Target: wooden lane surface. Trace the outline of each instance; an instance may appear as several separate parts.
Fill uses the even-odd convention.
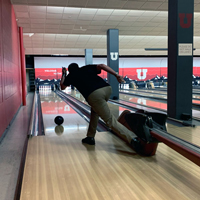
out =
[[[185,140],[194,144],[200,146],[200,124],[194,128],[193,127],[181,126],[179,127],[169,123],[167,124],[168,132],[171,133],[173,135]],[[120,106],[115,105],[110,103],[108,103],[108,105],[113,115],[117,118],[119,117],[120,110]],[[84,100],[83,99],[83,98],[80,94],[80,98],[76,97],[77,96],[75,95],[80,93],[77,91],[73,91],[73,90],[69,92],[70,94],[78,99]],[[126,100],[127,96],[123,95],[122,95],[119,97]],[[196,116],[197,116],[199,112],[194,111]],[[151,109],[148,111],[152,112],[156,112],[155,110],[153,111]],[[122,108],[121,111],[122,113]]]
[[[200,147],[200,126],[193,127],[187,126],[189,127],[185,126],[181,126],[179,127],[169,123],[167,125],[167,129],[169,133],[175,136],[187,141]]]
[[[143,200],[171,200],[200,199],[200,168],[163,144],[159,144],[156,155],[152,157],[143,157],[138,155],[120,139],[110,133],[105,132],[97,133],[95,146],[85,145],[81,144],[81,140],[85,133],[80,131],[75,133],[64,135],[59,137],[55,136],[45,136],[35,137],[29,140],[25,169],[21,194],[21,200],[101,200],[124,200],[134,199]]]

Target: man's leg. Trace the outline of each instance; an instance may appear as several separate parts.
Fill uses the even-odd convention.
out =
[[[96,132],[96,130],[99,118],[98,114],[92,109],[92,106],[91,109],[91,114],[89,126],[87,133],[87,137],[82,140],[83,143],[88,143],[86,144],[94,145],[95,143],[95,139],[94,139]]]
[[[129,143],[130,143],[133,138],[137,136],[135,134],[120,123],[117,120],[111,113],[109,108],[107,104],[107,102],[110,96],[111,92],[111,87],[104,87],[93,92],[88,98],[88,102],[92,108],[104,121],[114,132],[124,138],[126,138]]]
[[[97,126],[99,118],[99,116],[92,108],[91,106],[91,114],[89,126],[87,133],[87,137],[95,137]]]

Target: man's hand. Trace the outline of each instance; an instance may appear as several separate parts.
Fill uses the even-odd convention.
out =
[[[61,89],[62,90],[63,90],[67,87],[64,85],[63,85],[66,75],[67,70],[66,69],[65,67],[62,67],[62,75],[60,83]]]
[[[97,66],[97,70],[100,71],[102,70],[100,69],[102,69],[107,72],[115,76],[120,84],[121,83],[123,83],[121,82],[125,83],[125,81],[123,77],[120,75],[116,73],[118,72],[116,72],[111,68],[108,66],[104,64],[98,64]]]
[[[66,75],[67,71],[65,67],[62,67],[62,75]]]
[[[117,81],[120,83],[125,83],[125,81],[123,77],[124,76],[122,76],[118,74],[116,74]]]

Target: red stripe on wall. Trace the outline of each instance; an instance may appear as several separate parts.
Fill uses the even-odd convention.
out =
[[[119,68],[119,74],[120,74],[124,77],[126,76],[132,80],[143,81],[149,80],[157,76],[162,77],[162,76],[167,77],[168,69],[167,67],[149,67],[147,68]],[[36,68],[35,70],[36,78],[40,78],[44,80],[47,79],[60,79],[62,74],[62,69],[60,68]],[[197,66],[193,67],[193,74],[196,76],[200,76],[200,67],[195,67]],[[104,79],[107,78],[107,72],[106,72],[102,70],[102,73],[98,76],[100,76]]]
[[[36,68],[35,71],[35,77],[38,78],[45,80],[48,79],[52,80],[53,79],[60,79],[62,74],[62,69],[60,68]]]

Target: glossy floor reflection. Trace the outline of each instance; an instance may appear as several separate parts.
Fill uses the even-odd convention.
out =
[[[78,199],[85,200],[92,199],[101,200],[105,199],[110,200],[117,199],[121,200],[134,199],[152,199],[161,200],[172,199],[174,200],[199,199],[200,195],[200,182],[199,178],[200,168],[190,161],[171,149],[163,143],[159,143],[157,151],[155,156],[146,157],[138,154],[123,141],[115,135],[108,132],[98,132],[95,137],[96,142],[96,146],[84,145],[80,142],[86,131],[87,123],[80,116],[76,115],[72,109],[62,102],[55,93],[51,92],[47,94],[41,94],[43,117],[45,124],[45,130],[48,135],[37,137],[33,137],[29,142],[21,195],[21,200],[33,200],[38,199],[47,200],[51,199],[54,200]],[[169,129],[177,131],[176,134],[182,135],[189,140],[197,139],[196,133],[200,131],[198,126],[195,133],[191,127],[176,127],[172,125]],[[53,120],[56,115],[62,115],[66,119],[62,126],[56,126]],[[113,104],[109,104],[118,116],[121,109],[119,106]],[[72,91],[77,98],[83,99],[79,93]]]
[[[197,123],[196,127],[195,128],[191,127],[179,126],[171,124],[167,124],[168,130],[169,133],[194,144],[200,146],[200,134],[199,136],[200,128],[200,124]],[[157,101],[149,100],[149,99],[133,97],[127,94],[127,95],[120,94],[120,99],[128,101],[126,103],[126,104],[132,106],[133,106],[139,109],[144,109],[150,112],[161,112],[154,109],[161,109],[164,111],[168,110],[167,109],[167,105],[168,104]],[[116,118],[118,118],[121,113],[125,108],[119,106],[114,104],[108,103],[109,108]],[[63,91],[69,94],[86,103],[84,99],[80,93],[76,90],[72,90],[68,89],[68,90]],[[193,110],[193,115],[197,117],[200,117],[200,112],[196,110]],[[150,106],[152,108],[147,108],[146,106]],[[138,104],[133,104],[136,103]]]
[[[127,94],[128,95],[122,94],[119,95],[119,102],[121,102],[120,100],[124,100],[130,102],[128,103],[131,107],[131,104],[129,103],[133,103],[132,106],[133,106],[139,109],[145,109],[151,111],[154,109],[162,110],[166,112],[167,110],[167,103],[165,102],[161,102],[158,100],[149,99],[144,97],[134,97],[128,94],[130,93],[128,91]],[[85,100],[80,93],[76,90],[67,89],[63,91],[75,97],[83,102],[85,102]],[[200,111],[192,109],[194,110],[192,112],[194,117],[200,118]],[[119,109],[119,110],[123,111],[125,109],[123,108],[118,106],[115,106],[114,110],[118,108],[116,107],[119,107]],[[114,117],[118,117],[121,112],[120,112]],[[109,106],[112,107],[113,107],[114,106]],[[145,107],[142,107],[143,106]],[[148,107],[150,108],[147,108]],[[113,110],[112,108],[111,109]],[[154,111],[155,113],[155,110]]]
[[[60,136],[63,135],[81,130],[83,130],[86,132],[88,127],[88,123],[78,114],[66,103],[52,91],[40,91],[41,104],[42,110],[43,119],[45,131],[45,135],[50,135],[54,136],[55,134]],[[61,116],[65,119],[62,125],[63,128],[62,135],[60,130],[58,134],[58,129],[57,124],[55,124],[54,120],[56,116]]]

